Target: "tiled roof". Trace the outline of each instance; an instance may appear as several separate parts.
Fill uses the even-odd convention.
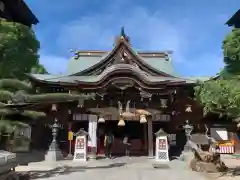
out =
[[[57,82],[67,83],[86,82],[86,83],[97,82],[101,81],[101,80],[109,74],[114,72],[115,71],[119,70],[128,69],[132,72],[149,82],[160,82],[167,81],[174,82],[178,82],[195,83],[196,81],[189,79],[173,77],[166,77],[160,76],[162,77],[156,76],[154,76],[150,75],[134,66],[127,64],[117,64],[110,67],[103,71],[100,75],[90,76],[72,76],[64,75],[66,76],[60,75],[62,76],[57,75],[37,74],[31,74],[30,77],[31,77],[38,80],[48,82],[59,83]]]
[[[98,63],[108,55],[107,51],[105,54],[96,56],[94,55],[86,55],[86,52],[82,57],[81,54],[78,60],[77,58],[77,60],[73,58],[69,60],[68,66],[67,69],[67,74],[74,74],[82,71]],[[141,57],[141,53],[137,53],[141,58],[142,60],[152,67],[160,71],[170,75],[175,76],[177,75],[173,68],[171,61],[172,60],[169,60],[167,56],[154,56],[154,53],[152,57],[150,55]]]

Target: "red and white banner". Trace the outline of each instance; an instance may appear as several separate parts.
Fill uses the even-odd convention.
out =
[[[235,151],[234,146],[219,146],[219,153],[224,154],[231,154],[235,153]]]

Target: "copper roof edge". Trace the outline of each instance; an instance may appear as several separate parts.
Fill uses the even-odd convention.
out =
[[[135,51],[139,54],[147,54],[145,55],[149,54],[164,55],[172,54],[174,52],[172,51]],[[80,50],[76,52],[83,53],[94,53],[99,54],[97,53],[102,54],[108,53],[111,51],[97,50]]]

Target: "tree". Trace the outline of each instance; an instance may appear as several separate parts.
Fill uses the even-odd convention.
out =
[[[15,79],[0,79],[0,140],[1,138],[1,134],[11,134],[16,132],[20,132],[19,128],[21,128],[24,126],[28,126],[28,123],[31,123],[32,120],[39,120],[46,116],[45,112],[37,111],[34,110],[34,107],[40,107],[37,105],[45,105],[45,107],[51,106],[51,104],[56,104],[59,102],[68,102],[77,101],[81,104],[86,99],[94,98],[94,94],[87,94],[53,93],[36,92],[34,88],[28,83]],[[24,141],[28,141],[26,138]]]
[[[216,80],[212,80],[202,83],[198,86],[195,87],[195,96],[198,101],[204,106],[204,113],[206,114],[210,112],[217,113],[222,116],[226,115],[230,117],[236,117],[240,116],[240,86],[239,79],[229,79],[227,80],[223,79],[220,79]]]
[[[223,42],[223,50],[225,66],[223,70],[219,73],[219,77],[217,79],[212,79],[208,81],[200,83],[195,88],[195,96],[198,101],[204,106],[204,110],[205,114],[211,112],[219,114],[220,116],[225,115],[234,119],[239,119],[240,115],[240,56],[240,29],[234,28],[230,34],[228,34]]]
[[[0,19],[0,74],[0,78],[14,78],[23,79],[25,78],[24,74],[31,72],[32,68],[36,67],[39,68],[39,67],[43,69],[43,66],[39,65],[39,58],[38,51],[40,47],[40,43],[36,38],[35,34],[32,29],[27,26],[14,22],[10,22],[4,19]]]
[[[39,64],[37,64],[37,65],[31,68],[31,73],[38,74],[48,74],[48,72],[43,65]]]
[[[234,76],[235,75],[240,75],[240,29],[236,28],[233,28],[232,32],[228,34],[223,42],[223,47],[224,61],[226,65],[225,66],[225,71],[230,74]]]

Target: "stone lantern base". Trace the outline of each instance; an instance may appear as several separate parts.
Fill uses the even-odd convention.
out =
[[[63,159],[63,156],[61,151],[58,146],[56,142],[52,142],[50,146],[48,151],[47,152],[45,156],[45,161],[52,162],[58,161]]]

